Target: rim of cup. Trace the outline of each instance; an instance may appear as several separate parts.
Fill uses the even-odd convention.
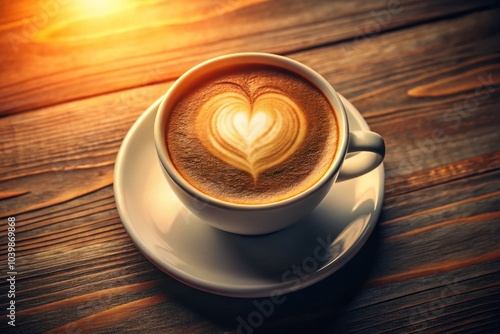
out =
[[[302,63],[286,57],[274,54],[254,52],[245,52],[225,55],[207,60],[191,68],[175,81],[164,96],[158,108],[154,124],[154,139],[157,153],[163,167],[173,181],[184,191],[203,203],[218,207],[239,210],[258,210],[273,209],[290,205],[303,199],[318,191],[333,178],[338,174],[347,151],[348,141],[348,122],[345,109],[336,92],[327,80],[318,73]],[[252,204],[238,203],[227,201],[212,197],[197,189],[184,179],[174,166],[171,160],[166,143],[166,131],[169,114],[168,110],[172,110],[180,94],[197,82],[198,76],[232,66],[236,66],[241,64],[270,65],[294,72],[311,83],[323,93],[332,106],[338,125],[338,135],[337,148],[331,164],[328,169],[319,180],[305,190],[291,197],[270,203]]]

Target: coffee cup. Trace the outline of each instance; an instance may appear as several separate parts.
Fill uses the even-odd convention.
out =
[[[207,223],[221,230],[244,235],[256,235],[274,232],[294,224],[313,210],[324,198],[334,183],[360,176],[376,168],[383,160],[386,146],[381,136],[371,131],[350,131],[345,109],[335,90],[323,77],[308,67],[287,57],[263,53],[237,53],[210,59],[188,70],[168,90],[158,108],[154,126],[154,140],[161,167],[170,186],[176,195],[191,212]]]

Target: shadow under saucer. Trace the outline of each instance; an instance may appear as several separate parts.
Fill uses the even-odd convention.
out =
[[[335,321],[361,289],[369,277],[379,246],[379,231],[376,227],[367,241],[355,256],[335,273],[313,285],[287,294],[277,294],[273,297],[261,298],[237,298],[218,295],[191,288],[165,276],[164,284],[160,287],[164,293],[172,296],[176,302],[186,306],[208,320],[231,331],[235,330],[239,333],[324,333],[339,332],[339,325]],[[296,268],[294,279],[296,283],[302,278],[309,274],[302,268],[300,274]],[[287,270],[294,272],[291,266]]]

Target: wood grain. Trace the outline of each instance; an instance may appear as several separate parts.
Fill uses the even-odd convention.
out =
[[[394,7],[390,1],[325,2],[321,0],[307,1],[282,1],[232,0],[209,2],[198,0],[189,5],[180,0],[172,1],[134,1],[113,15],[117,22],[127,21],[134,29],[119,29],[106,34],[95,34],[95,29],[106,31],[111,29],[108,22],[92,11],[76,7],[77,3],[55,6],[51,10],[41,8],[29,0],[6,10],[5,23],[0,29],[6,38],[0,39],[0,49],[5,50],[0,61],[2,75],[0,83],[1,114],[5,115],[133,87],[172,80],[200,61],[222,54],[245,51],[261,51],[286,54],[299,50],[354,39],[354,43],[342,45],[347,50],[384,31],[470,10],[479,10],[494,4],[494,0],[473,2],[465,1],[424,2],[408,1],[396,2]]]
[[[387,196],[419,186],[425,177],[426,184],[445,182],[449,179],[499,167],[498,146],[491,143],[500,142],[498,128],[500,121],[495,108],[500,96],[482,87],[490,95],[479,101],[476,109],[463,109],[463,103],[475,99],[475,88],[460,94],[441,96],[431,101],[417,99],[406,94],[411,88],[420,85],[415,80],[416,74],[429,69],[435,56],[420,51],[423,41],[419,39],[409,39],[404,36],[423,36],[428,49],[442,49],[442,39],[452,40],[455,36],[462,36],[473,27],[481,31],[494,31],[498,25],[498,9],[487,12],[467,16],[450,25],[448,21],[392,33],[382,38],[366,41],[367,46],[351,57],[345,58],[342,46],[336,45],[290,55],[294,58],[314,68],[333,84],[339,92],[351,99],[370,123],[372,128],[386,137],[387,150],[392,153],[386,157]],[[140,113],[169,87],[170,82],[96,97],[79,102],[63,104],[30,112],[30,117],[26,118],[22,114],[0,119],[0,129],[15,128],[16,141],[9,141],[12,132],[0,132],[0,147],[7,153],[0,165],[0,180],[4,180],[7,187],[16,191],[30,193],[0,202],[0,208],[5,207],[3,216],[54,204],[56,200],[63,201],[112,183],[113,163],[122,138]],[[470,58],[479,57],[489,48],[497,48],[491,42],[499,37],[495,35],[478,41],[471,40],[456,47],[444,48],[442,59],[455,63],[464,48],[473,53]],[[395,87],[388,81],[383,92],[378,90],[377,101],[365,93],[385,76],[399,76]],[[397,52],[379,52],[378,60],[367,66],[365,59],[373,57],[378,42],[384,47],[393,44],[399,45],[399,50],[408,56],[402,59]],[[87,181],[76,185],[82,189],[67,186],[78,176]],[[50,192],[43,185],[48,181],[60,191]],[[384,74],[376,69],[388,63],[393,65]],[[496,59],[490,58],[478,62],[479,67]],[[350,76],[352,68],[361,68],[365,70]],[[411,65],[404,77],[398,71]],[[474,145],[467,145],[471,135],[476,137]],[[480,87],[480,81],[468,76],[473,84]],[[434,80],[451,74],[442,71]],[[325,54],[335,60],[325,61]],[[31,198],[38,198],[34,207],[32,203]],[[421,75],[420,82],[429,81]],[[436,68],[443,66],[437,60]],[[470,60],[467,67],[475,66]],[[53,122],[59,123],[57,127],[52,126]],[[378,111],[386,106],[384,113]],[[66,144],[60,145],[56,138]],[[61,191],[67,195],[56,195]],[[462,109],[456,110],[456,104]],[[90,126],[94,131],[87,131]]]
[[[214,55],[245,50],[277,52],[286,55],[315,69],[360,110],[372,129],[386,138],[386,191],[382,213],[373,235],[351,262],[324,281],[287,296],[287,302],[279,306],[255,332],[274,333],[370,333],[405,332],[490,333],[499,332],[500,284],[500,134],[499,130],[500,9],[495,1],[405,1],[389,16],[376,15],[390,9],[388,1],[362,2],[231,0],[217,2],[131,1],[111,10],[108,17],[127,20],[121,28],[69,2],[43,24],[41,2],[24,0],[0,3],[0,36],[21,35],[17,54],[8,38],[0,38],[0,211],[0,219],[16,216],[16,276],[17,333],[84,333],[136,332],[166,333],[238,333],[237,317],[246,317],[255,310],[254,300],[215,296],[185,286],[166,275],[149,262],[134,245],[122,225],[114,202],[113,169],[119,146],[135,120],[190,66]],[[7,263],[6,228],[0,229],[0,261]],[[38,17],[40,27],[28,33],[31,18]],[[5,271],[0,273],[1,291],[8,291]],[[12,332],[3,315],[0,327],[2,333]],[[0,308],[5,310],[10,300],[1,292]]]

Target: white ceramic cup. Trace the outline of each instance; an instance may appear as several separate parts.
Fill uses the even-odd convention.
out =
[[[164,173],[172,189],[184,205],[194,214],[210,225],[222,230],[239,234],[254,235],[269,233],[288,227],[298,221],[313,210],[327,194],[334,182],[356,177],[368,172],[377,167],[383,160],[385,153],[385,145],[381,136],[371,131],[349,131],[348,121],[345,109],[334,89],[323,77],[308,67],[294,60],[278,55],[262,53],[240,53],[226,55],[208,60],[194,67],[181,76],[168,90],[158,109],[154,126],[154,137],[156,149]],[[169,156],[165,141],[167,124],[169,116],[183,92],[187,91],[203,77],[210,73],[224,69],[229,65],[234,66],[245,64],[263,64],[285,69],[296,73],[312,83],[322,91],[332,105],[338,124],[339,137],[337,153],[326,173],[306,190],[293,197],[267,204],[242,204],[225,201],[212,197],[198,190],[187,182],[175,168]],[[355,152],[362,152],[358,154],[349,154]]]

